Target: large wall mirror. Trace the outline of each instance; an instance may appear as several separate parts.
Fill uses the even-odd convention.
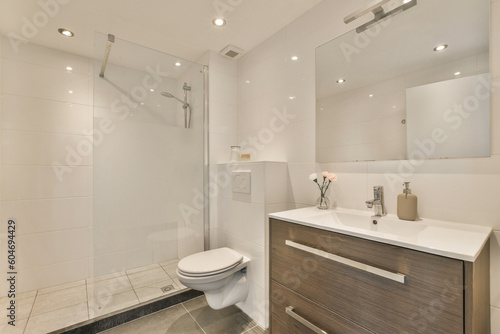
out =
[[[317,48],[316,53],[316,161],[322,162],[479,157],[490,156],[489,41],[489,0],[414,0],[416,5],[371,26],[359,34],[356,29]],[[394,0],[390,2],[385,1],[382,7],[387,13],[392,9],[384,6],[401,6],[409,0]],[[370,12],[363,23],[373,19],[374,14]]]

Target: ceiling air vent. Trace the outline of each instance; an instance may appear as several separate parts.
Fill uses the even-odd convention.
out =
[[[224,56],[231,59],[235,60],[239,58],[243,55],[243,50],[239,48],[232,45],[229,45],[220,51],[220,55]]]

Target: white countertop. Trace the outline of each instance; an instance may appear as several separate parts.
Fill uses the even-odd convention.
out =
[[[371,212],[355,210],[341,209],[320,210],[315,207],[308,207],[300,209],[286,211],[269,214],[269,217],[316,228],[389,244],[456,259],[472,262],[477,258],[492,232],[490,227],[457,223],[422,218],[416,221],[407,221],[398,219],[396,215],[389,215],[376,219],[378,224],[373,224]]]

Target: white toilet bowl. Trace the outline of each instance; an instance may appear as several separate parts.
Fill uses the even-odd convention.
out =
[[[220,309],[237,303],[246,299],[248,294],[248,283],[246,279],[246,269],[250,261],[250,259],[231,249],[225,247],[194,254],[184,258],[178,263],[177,274],[180,282],[186,286],[193,289],[204,292],[208,303],[214,309]]]

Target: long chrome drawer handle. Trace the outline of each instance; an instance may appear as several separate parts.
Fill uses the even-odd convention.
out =
[[[328,334],[327,332],[319,328],[307,320],[297,314],[293,311],[295,309],[291,306],[287,306],[285,310],[288,315],[289,315],[296,320],[316,333],[323,334]]]
[[[400,273],[396,273],[385,270],[365,264],[336,255],[317,249],[301,244],[289,240],[285,240],[285,244],[294,248],[298,249],[332,260],[370,273],[404,284],[406,279],[406,275]]]

